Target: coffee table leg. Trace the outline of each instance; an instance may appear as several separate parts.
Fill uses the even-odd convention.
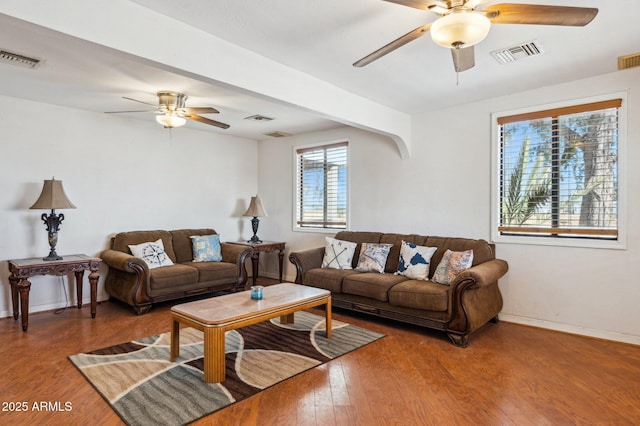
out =
[[[204,381],[207,383],[218,383],[224,381],[226,376],[225,353],[225,333],[224,328],[216,327],[206,327],[204,330]]]
[[[325,310],[326,312],[325,322],[326,324],[326,337],[331,339],[332,335],[332,320],[331,297],[329,297],[327,301]]]
[[[289,313],[291,314],[284,315],[280,317],[280,323],[283,324],[293,324],[294,322],[294,313]]]
[[[180,351],[179,338],[179,322],[172,317],[170,347],[170,361],[173,362],[175,358],[179,356]]]

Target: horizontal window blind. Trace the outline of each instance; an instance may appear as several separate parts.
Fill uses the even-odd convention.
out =
[[[579,238],[618,239],[618,114],[622,99],[612,100],[546,110],[498,118],[500,141],[500,222],[498,230],[502,235],[526,235]]]
[[[309,228],[345,229],[347,224],[347,142],[343,142],[309,148],[297,149],[297,185],[296,222],[298,227]]]

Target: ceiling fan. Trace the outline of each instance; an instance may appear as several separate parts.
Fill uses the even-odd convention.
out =
[[[437,20],[419,27],[402,36],[354,63],[354,67],[362,67],[388,54],[402,46],[430,32],[433,40],[437,44],[451,49],[455,72],[467,71],[475,65],[474,54],[474,45],[482,41],[488,34],[491,24],[525,24],[571,26],[585,26],[594,19],[598,12],[598,8],[573,7],[510,3],[491,5],[478,11],[477,7],[488,0],[383,0],[418,9],[431,11],[441,16]]]
[[[177,92],[163,90],[156,93],[158,97],[158,105],[156,109],[143,111],[115,111],[106,113],[126,113],[149,112],[156,114],[156,121],[161,124],[166,128],[170,128],[179,127],[185,124],[187,119],[214,126],[224,129],[230,128],[230,125],[204,117],[198,114],[208,114],[219,113],[219,111],[211,107],[186,107],[185,104],[187,97],[185,94]],[[157,105],[126,97],[122,98],[148,105],[156,106]]]

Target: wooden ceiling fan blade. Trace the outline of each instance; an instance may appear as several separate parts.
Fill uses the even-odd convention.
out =
[[[426,24],[411,31],[370,54],[352,64],[355,67],[362,67],[392,52],[402,46],[426,34],[431,26],[431,24]]]
[[[218,113],[220,112],[216,109],[211,107],[185,107],[184,109],[185,113],[190,114],[211,114]]]
[[[465,48],[461,48],[457,47],[451,48],[451,50],[454,66],[456,72],[461,72],[469,69],[475,66],[475,61],[474,46],[470,46]]]
[[[144,104],[149,105],[156,107],[158,106],[158,103],[154,104],[146,102],[123,96],[123,98],[128,100]]]
[[[572,7],[524,4],[496,4],[484,8],[482,12],[486,14],[490,19],[492,23],[499,24],[526,24],[549,25],[572,26],[585,26],[593,20],[598,12],[597,8]]]
[[[155,110],[145,110],[127,111],[112,111],[104,112],[109,114],[124,113],[155,113],[159,110],[153,109]]]
[[[191,120],[218,127],[223,129],[227,129],[230,127],[228,124],[213,120],[197,115],[193,114],[187,115],[185,113],[184,118]]]

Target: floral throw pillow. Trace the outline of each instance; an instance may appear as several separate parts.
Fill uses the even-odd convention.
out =
[[[360,272],[374,272],[383,273],[385,268],[386,261],[392,244],[362,243],[361,250],[356,270]]]
[[[133,256],[143,259],[147,264],[149,269],[152,269],[160,267],[173,265],[173,263],[164,250],[163,240],[159,239],[154,242],[148,242],[136,245],[130,245],[128,246]]]
[[[428,277],[430,265],[430,259],[438,248],[419,246],[415,244],[404,241],[402,241],[397,271],[395,274],[405,276],[410,279],[423,280],[428,280]]]
[[[322,264],[322,268],[343,269],[352,269],[352,262],[357,244],[352,242],[340,240],[329,237],[325,237],[326,242],[324,256]]]
[[[196,262],[220,262],[222,259],[219,235],[213,234],[214,235],[194,236],[190,237],[192,241],[193,261]]]
[[[473,259],[473,251],[472,249],[460,252],[456,252],[449,250],[446,251],[441,260],[431,280],[435,282],[446,285],[450,285],[451,283],[459,273],[471,267]]]

